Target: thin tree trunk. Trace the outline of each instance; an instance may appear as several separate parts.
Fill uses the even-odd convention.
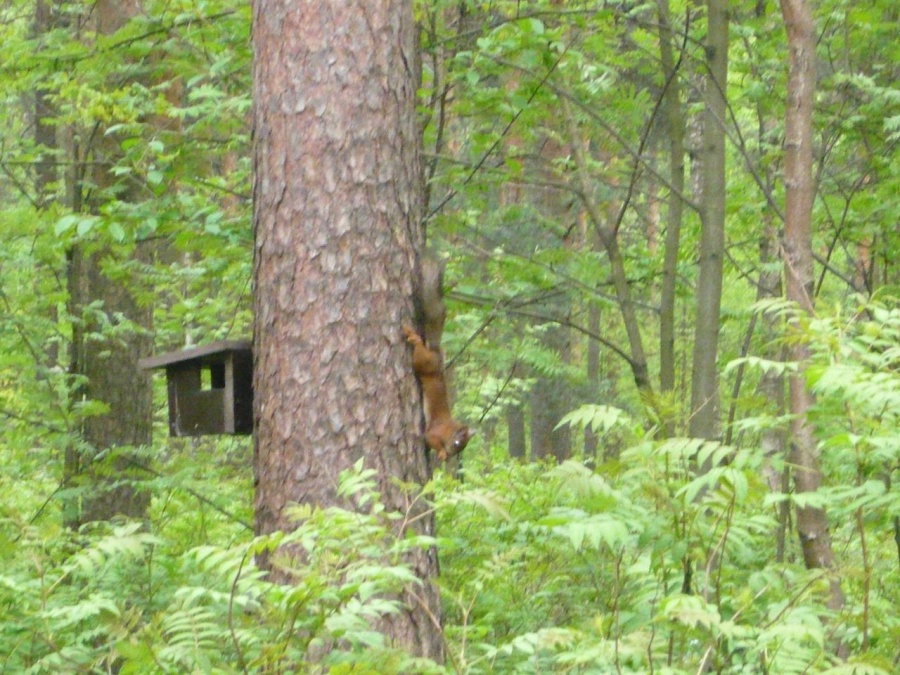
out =
[[[291,2],[287,0],[256,0],[253,5],[254,195],[254,293],[256,530],[261,534],[294,527],[284,511],[291,502],[320,505],[337,504],[337,475],[360,458],[375,471],[387,509],[412,512],[406,522],[420,532],[433,534],[433,518],[422,507],[412,506],[395,481],[424,484],[428,478],[418,388],[400,326],[414,321],[414,295],[420,285],[418,260],[423,248],[421,138],[415,116],[416,72],[416,31],[410,2],[399,0]],[[416,553],[409,562],[424,585],[408,588],[405,611],[380,625],[391,641],[409,651],[441,661],[440,602],[431,580],[438,572],[434,550]]]
[[[786,458],[787,436],[786,430],[780,426],[762,430],[760,443],[765,459],[762,469],[762,473],[770,491],[774,493],[787,492],[789,485],[788,469],[776,470],[775,465]],[[761,245],[760,262],[764,271],[760,274],[757,296],[758,300],[780,297],[782,293],[781,273],[771,268],[770,262],[777,253],[778,241],[774,226],[770,221],[770,217],[766,217],[766,224]],[[761,400],[767,401],[773,414],[781,418],[785,413],[785,379],[782,373],[769,369],[761,377],[757,387],[757,393]],[[781,362],[786,356],[783,347],[777,345],[778,326],[780,319],[768,311],[761,316],[763,338],[762,343],[767,346],[765,356]],[[786,536],[790,514],[789,504],[783,500],[777,507],[778,523],[775,533],[776,560],[781,563],[784,559]],[[729,414],[728,435],[732,434],[738,395],[737,382]],[[737,378],[742,377],[739,371]],[[725,441],[730,444],[730,438]]]
[[[531,452],[534,459],[552,456],[559,462],[571,457],[571,431],[568,425],[556,429],[558,423],[571,408],[571,388],[562,376],[542,376],[537,379],[531,391]],[[565,362],[569,360],[568,329],[562,326],[554,326],[545,331],[543,341],[546,347],[558,354],[560,359]]]
[[[619,246],[617,235],[607,224],[592,196],[592,187],[590,181],[588,164],[583,141],[578,131],[577,124],[569,105],[563,99],[561,103],[576,169],[577,192],[607,255],[611,275],[629,344],[629,363],[634,381],[638,389],[648,400],[652,400],[653,390],[642,341],[639,323]]]
[[[526,442],[526,426],[524,402],[516,402],[508,407],[506,411],[506,416],[508,432],[507,446],[510,457],[521,459],[526,458],[527,451]],[[523,365],[517,361],[513,368],[512,377],[519,378],[523,377]]]
[[[52,106],[50,92],[39,86],[35,91],[35,125],[34,138],[40,152],[35,162],[35,188],[38,208],[44,208],[51,200],[50,186],[59,178],[56,168],[57,158],[52,154],[57,150],[56,127],[52,122],[55,112]],[[55,28],[58,22],[57,14],[48,0],[37,0],[35,7],[34,33],[38,39]]]
[[[525,459],[526,449],[525,414],[521,404],[517,404],[509,407],[506,412],[506,416],[508,429],[508,452],[511,458]]]
[[[590,396],[589,401],[594,401],[599,393],[600,387],[600,345],[595,339],[588,339],[586,350],[586,379]],[[596,458],[599,442],[597,434],[589,426],[584,429],[584,458]],[[588,329],[595,334],[600,334],[600,309],[597,303],[589,300],[588,311]]]
[[[665,101],[670,174],[669,178],[670,192],[668,198],[660,306],[660,389],[663,394],[673,395],[675,390],[675,298],[677,286],[677,267],[683,211],[685,176],[684,118],[681,106],[681,89],[676,64],[673,53],[674,33],[671,23],[668,0],[658,0],[660,24],[660,53],[665,81]],[[675,434],[675,422],[667,418],[662,426],[666,437]]]
[[[719,432],[718,409],[717,359],[724,247],[725,191],[725,132],[728,31],[728,0],[708,0],[706,49],[708,73],[705,91],[705,110],[703,132],[703,190],[701,212],[701,234],[699,264],[699,278],[696,291],[697,303],[692,364],[691,408],[689,435],[696,438],[715,439]]]
[[[58,158],[53,155],[61,149],[57,134],[57,126],[53,122],[56,112],[52,103],[52,93],[43,87],[35,89],[35,124],[34,139],[40,153],[34,165],[36,202],[39,208],[46,208],[55,201],[51,186],[61,177],[57,168]],[[35,7],[34,32],[40,50],[45,35],[65,25],[62,14],[58,11],[57,0],[36,0]],[[73,249],[66,252],[67,314],[74,317],[85,302],[76,292],[81,276],[80,256]],[[71,434],[63,453],[63,485],[69,485],[79,476],[80,456],[75,435]],[[68,361],[69,375],[72,382],[81,380],[80,364],[84,361],[79,355],[83,342],[83,332],[79,322],[74,322],[72,329],[73,337],[69,344]],[[80,524],[80,501],[73,496],[60,499],[63,525],[75,529]],[[66,186],[65,207],[77,212],[81,207],[75,198],[74,173],[72,169],[64,173],[64,182]],[[60,364],[59,345],[54,341],[47,349],[47,362],[51,367]],[[80,387],[73,387],[70,391],[70,401],[78,400],[82,391]],[[57,309],[51,308],[51,320],[55,322],[59,319]],[[75,160],[74,147],[67,148],[70,159]],[[77,162],[71,161],[69,166],[74,166]]]
[[[812,117],[815,88],[815,29],[810,6],[805,0],[780,0],[788,41],[789,63],[785,125],[785,189],[784,266],[786,299],[796,303],[802,312],[813,313],[813,265],[811,231],[811,220],[814,197],[813,173],[813,138]],[[789,377],[789,409],[791,416],[791,461],[796,491],[801,494],[818,491],[822,477],[816,445],[808,415],[815,400],[805,383],[804,369],[809,357],[809,345],[796,334],[790,346],[790,359],[801,364],[800,371]],[[806,567],[832,569],[835,563],[826,514],[822,508],[805,506],[797,509],[797,528]],[[832,578],[829,607],[836,610],[843,606],[844,599],[838,578]]]

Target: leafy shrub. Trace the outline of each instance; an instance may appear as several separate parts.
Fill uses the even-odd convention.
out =
[[[900,505],[895,487],[900,458],[900,310],[870,304],[848,319],[822,318],[809,325],[813,357],[806,376],[818,399],[812,418],[822,456],[824,487],[810,498],[830,515],[838,568],[808,571],[790,530],[783,555],[776,544],[784,527],[782,504],[800,504],[799,496],[770,492],[762,468],[774,460],[749,443],[738,447],[691,439],[657,439],[613,407],[588,406],[567,417],[566,422],[612,435],[626,447],[613,459],[593,469],[578,461],[554,464],[522,463],[492,455],[467,455],[464,483],[440,472],[428,489],[438,521],[447,666],[413,658],[387,646],[377,628],[380,620],[398,610],[401,589],[417,582],[404,559],[414,547],[433,545],[431,539],[392,535],[396,515],[384,511],[369,471],[358,466],[342,475],[341,489],[358,510],[295,508],[297,530],[244,541],[210,517],[197,535],[196,511],[170,501],[152,508],[157,532],[130,523],[96,524],[76,532],[24,523],[12,505],[5,510],[0,545],[6,564],[0,572],[0,672],[62,673],[303,672],[423,672],[698,673],[892,673],[900,630],[900,580],[894,536]],[[293,582],[282,586],[268,582],[253,560],[266,553]],[[829,584],[839,580],[847,602],[839,612],[828,610]],[[741,420],[745,440],[771,423],[762,418]],[[834,656],[836,643],[845,644],[852,657],[843,663]],[[712,469],[701,476],[694,469],[707,459]]]
[[[342,488],[355,503],[368,506],[366,512],[296,507],[293,514],[298,528],[289,534],[278,533],[229,547],[202,545],[183,553],[164,539],[142,531],[137,523],[92,525],[73,535],[62,530],[42,539],[37,529],[23,530],[15,561],[0,577],[0,647],[2,672],[60,673],[73,672],[107,672],[114,667],[121,673],[297,672],[315,667],[343,672],[424,672],[437,667],[389,648],[376,628],[379,618],[397,612],[398,594],[406,585],[418,583],[404,560],[404,553],[427,543],[414,537],[392,537],[390,519],[373,488],[372,472],[359,468],[342,476]],[[266,553],[292,582],[289,586],[270,583],[255,565],[254,557]]]
[[[463,672],[697,672],[705,668],[718,673],[892,672],[900,626],[895,609],[900,600],[900,576],[891,535],[900,506],[891,478],[900,467],[900,311],[875,305],[859,309],[850,320],[819,320],[807,329],[815,349],[808,382],[819,398],[813,416],[826,470],[826,486],[812,498],[830,514],[840,561],[836,571],[806,570],[797,544],[790,539],[783,560],[778,559],[779,504],[800,501],[791,494],[771,494],[761,475],[767,459],[758,447],[733,447],[692,439],[656,440],[637,429],[622,412],[603,406],[584,406],[564,421],[602,433],[623,427],[632,433],[632,446],[594,472],[575,460],[556,467],[510,462],[470,461],[464,485],[443,478],[437,496],[445,607],[445,630],[452,643],[455,663]],[[839,614],[826,609],[830,583],[840,581],[848,601]],[[843,664],[832,654],[840,641],[856,656]],[[764,428],[768,420],[743,420],[744,429]],[[708,460],[713,469],[699,476],[694,469]]]

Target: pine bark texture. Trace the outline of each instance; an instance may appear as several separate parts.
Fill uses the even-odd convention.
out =
[[[338,474],[362,457],[377,473],[387,508],[407,511],[409,506],[391,479],[423,484],[428,480],[418,389],[400,325],[413,320],[419,254],[423,245],[420,135],[415,121],[416,35],[410,3],[400,0],[293,2],[286,0],[256,0],[253,5],[254,199],[255,418],[256,529],[260,534],[293,527],[283,511],[290,502],[335,505]],[[424,586],[406,598],[410,609],[384,628],[393,642],[413,652],[440,660],[439,599],[429,580],[437,574],[437,559],[432,551],[411,561]],[[415,513],[420,531],[432,533],[433,519]]]
[[[796,302],[801,310],[811,314],[813,310],[813,264],[811,226],[814,195],[813,168],[813,107],[815,98],[815,29],[810,5],[805,0],[780,0],[787,35],[789,60],[784,148],[785,214],[783,250],[786,299]],[[816,443],[808,419],[808,414],[814,402],[813,396],[806,386],[803,369],[809,357],[809,346],[800,338],[791,342],[791,360],[801,364],[800,371],[789,378],[789,411],[791,415],[791,461],[795,488],[798,493],[816,492],[821,485],[822,477]],[[835,564],[825,510],[813,507],[798,507],[797,512],[797,529],[806,567],[831,569]],[[839,581],[833,580],[831,587],[830,608],[837,609],[844,605]]]
[[[695,333],[692,361],[691,416],[689,424],[689,435],[696,438],[715,439],[719,433],[719,412],[717,370],[717,359],[724,248],[725,194],[725,135],[728,32],[728,0],[707,0],[707,18],[706,61],[709,73],[706,82],[703,128],[703,187],[701,213],[701,233]]]

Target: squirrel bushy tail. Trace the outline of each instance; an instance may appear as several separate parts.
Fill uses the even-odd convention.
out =
[[[425,254],[422,259],[421,267],[422,273],[422,282],[419,301],[420,301],[421,324],[426,345],[431,349],[440,352],[440,347],[446,315],[446,309],[443,300],[443,288],[444,262],[430,254]]]

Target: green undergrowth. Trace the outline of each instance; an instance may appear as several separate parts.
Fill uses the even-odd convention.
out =
[[[233,513],[198,501],[170,477],[157,479],[149,525],[124,522],[94,524],[72,532],[54,524],[52,508],[25,519],[29,494],[11,492],[0,522],[0,673],[443,673],[895,673],[900,641],[900,577],[895,536],[900,499],[894,486],[900,454],[900,312],[874,307],[866,321],[831,319],[809,329],[826,337],[816,343],[806,377],[818,400],[812,418],[822,458],[824,487],[812,497],[771,490],[765,478],[789,469],[781,458],[767,456],[753,443],[772,422],[764,417],[743,419],[740,447],[683,438],[661,440],[615,408],[593,405],[576,410],[562,422],[610,435],[622,449],[603,462],[582,458],[561,463],[520,462],[503,457],[499,449],[468,455],[459,478],[440,471],[422,495],[434,508],[438,538],[396,534],[406,517],[383,508],[372,470],[360,464],[343,474],[339,494],[356,509],[295,507],[295,532],[253,538]],[[445,664],[416,659],[387,644],[377,628],[383,618],[401,611],[402,589],[419,584],[407,562],[410,552],[433,545],[439,550]],[[791,510],[809,504],[828,512],[836,561],[834,570],[806,569],[792,523]],[[219,497],[249,500],[249,482],[226,481],[235,457],[227,458]],[[265,555],[292,583],[271,584],[254,562]],[[839,583],[845,599],[840,610],[827,607],[832,583]],[[193,490],[190,472],[172,474]]]

